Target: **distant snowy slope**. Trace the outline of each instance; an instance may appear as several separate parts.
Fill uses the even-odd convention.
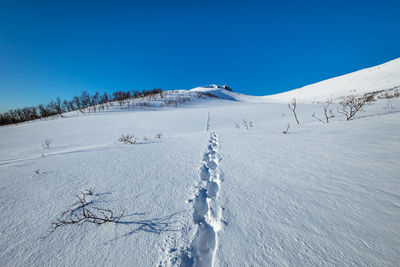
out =
[[[296,98],[298,102],[309,103],[316,101],[322,101],[334,99],[350,95],[361,95],[365,93],[390,89],[396,87],[400,87],[400,58],[399,58],[380,65],[358,71],[348,74],[329,79],[279,94],[262,96],[253,96],[230,91],[225,89],[220,86],[214,85],[198,87],[188,90],[191,92],[196,92],[209,93],[214,95],[221,99],[242,102],[271,102],[286,103]]]
[[[400,85],[400,58],[399,58],[383,64],[351,73],[326,80],[283,93],[263,97],[265,100],[273,102],[287,102],[294,98],[295,98],[300,102],[310,103],[314,101],[322,101],[336,98],[352,94],[357,95],[380,90],[389,89]]]
[[[253,96],[239,93],[227,90],[219,87],[215,85],[211,85],[215,87],[208,86],[202,87],[197,87],[190,90],[192,92],[198,92],[209,93],[213,95],[218,97],[218,98],[227,100],[243,102],[261,102],[262,98],[258,96]]]

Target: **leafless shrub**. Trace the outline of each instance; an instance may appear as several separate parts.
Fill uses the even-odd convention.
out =
[[[204,92],[201,92],[202,94],[211,98],[217,98],[219,97],[215,95],[208,92],[202,93]]]
[[[329,119],[333,118],[335,117],[332,111],[333,110],[329,108],[332,103],[332,101],[328,101],[322,104],[322,105],[324,113],[325,119],[325,120],[320,119],[315,113],[311,116],[322,123],[329,123]]]
[[[155,138],[160,139],[161,139],[162,135],[163,134],[159,133],[155,136]]]
[[[248,122],[244,119],[242,119],[244,127],[248,130],[249,129]]]
[[[387,99],[396,98],[400,97],[400,86],[395,86],[395,87],[388,89],[375,92],[378,93],[377,98],[382,99]]]
[[[105,110],[105,106],[104,103],[100,103],[98,107],[99,110],[104,111]]]
[[[83,195],[87,195],[92,196],[93,194],[93,189],[91,186],[90,188],[85,190],[82,192],[80,193]]]
[[[333,118],[335,117],[332,111],[332,109],[329,109],[330,105],[332,104],[332,100],[326,102],[321,106],[323,106],[324,114],[326,122],[327,123],[329,123],[329,119]]]
[[[47,139],[44,141],[44,145],[43,143],[42,146],[44,149],[49,149],[50,147],[51,142],[52,144],[52,139]]]
[[[133,133],[132,135],[126,134],[128,135],[121,135],[121,136],[118,141],[122,143],[129,144],[136,144],[136,138],[135,140]]]
[[[239,124],[235,122],[235,127],[236,129],[240,129],[240,125]]]
[[[386,111],[392,110],[395,108],[393,107],[391,99],[388,99],[384,108],[384,110],[388,110]]]
[[[144,141],[148,141],[148,139],[145,135],[142,139]]]
[[[287,134],[289,130],[290,126],[290,125],[288,122],[286,129],[282,131],[282,134]]]
[[[374,97],[375,95],[368,94],[363,96],[357,97],[352,95],[344,98],[339,103],[340,107],[337,108],[337,112],[346,116],[346,120],[349,121],[355,118],[356,113],[360,111],[365,105],[370,103],[374,101]]]
[[[314,112],[312,115],[313,119],[314,118],[322,123],[324,123],[326,122],[322,120],[318,117],[317,116]]]
[[[250,128],[254,127],[252,121],[249,121],[249,127],[252,127]]]
[[[105,208],[101,208],[93,206],[93,201],[87,199],[88,196],[92,196],[93,192],[92,188],[91,188],[81,192],[81,196],[77,195],[76,196],[77,199],[75,203],[71,205],[69,209],[63,212],[62,213],[59,218],[52,222],[49,232],[43,239],[47,237],[60,227],[75,224],[80,225],[84,223],[93,223],[99,225],[106,223],[116,223],[120,221],[124,214],[124,209],[118,215],[114,215],[114,213],[111,209]]]
[[[41,174],[40,169],[37,169],[33,172],[35,173],[31,176],[34,178],[40,175]]]
[[[295,119],[298,125],[299,123],[299,121],[297,117],[296,111],[297,103],[296,98],[295,98],[291,101],[293,102],[288,103],[288,108],[293,112]]]

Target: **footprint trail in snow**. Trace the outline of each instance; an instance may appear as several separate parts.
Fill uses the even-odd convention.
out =
[[[191,244],[191,249],[193,264],[193,266],[213,266],[217,248],[218,240],[218,232],[221,228],[222,209],[220,205],[218,197],[221,184],[221,173],[218,166],[220,159],[217,153],[219,148],[218,137],[216,133],[210,131],[210,136],[207,150],[203,156],[203,162],[200,171],[200,184],[198,193],[194,201],[193,221],[196,225],[197,229],[195,236]],[[210,124],[210,114],[207,123],[208,128]]]
[[[200,267],[213,267],[218,244],[218,233],[221,229],[222,211],[219,198],[219,194],[222,178],[222,173],[219,168],[219,163],[221,159],[218,154],[219,146],[218,136],[215,131],[211,131],[211,113],[207,114],[206,130],[209,134],[209,138],[206,150],[202,156],[202,163],[199,172],[199,180],[197,186],[196,198],[188,201],[193,203],[193,210],[192,217],[195,228],[193,237],[186,239],[184,246],[180,246],[178,239],[184,239],[185,233],[181,233],[175,238],[168,238],[165,243],[165,247],[161,250],[164,252],[158,266],[174,266],[189,267],[193,266]]]

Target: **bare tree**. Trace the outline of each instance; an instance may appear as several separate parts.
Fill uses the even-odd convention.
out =
[[[55,103],[55,107],[54,105],[55,110],[59,116],[60,114],[61,118],[62,116],[63,118],[62,113],[64,113],[66,110],[63,109],[63,105],[60,97],[57,97]]]
[[[367,104],[371,103],[374,99],[374,95],[368,94],[370,95],[366,95],[358,97],[353,96],[353,95],[343,98],[341,102],[338,104],[341,106],[337,108],[337,112],[346,116],[347,121],[353,120],[356,114],[356,113],[360,111]]]
[[[290,124],[287,124],[287,128],[281,132],[283,133],[281,134],[287,134],[289,130],[290,126]]]
[[[296,110],[297,105],[296,98],[293,98],[292,102],[288,103],[288,108],[293,112],[295,119],[297,123],[298,125],[299,123],[299,121],[297,117]]]

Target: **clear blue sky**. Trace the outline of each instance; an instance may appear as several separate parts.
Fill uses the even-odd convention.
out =
[[[67,100],[85,90],[91,92],[136,89],[150,89],[156,87],[167,89],[189,88],[212,83],[229,85],[235,90],[243,93],[259,95],[271,94],[292,89],[325,79],[382,63],[400,57],[400,1],[251,1],[207,1],[107,1],[36,1],[0,0],[0,112],[15,107],[45,103],[58,96]]]

